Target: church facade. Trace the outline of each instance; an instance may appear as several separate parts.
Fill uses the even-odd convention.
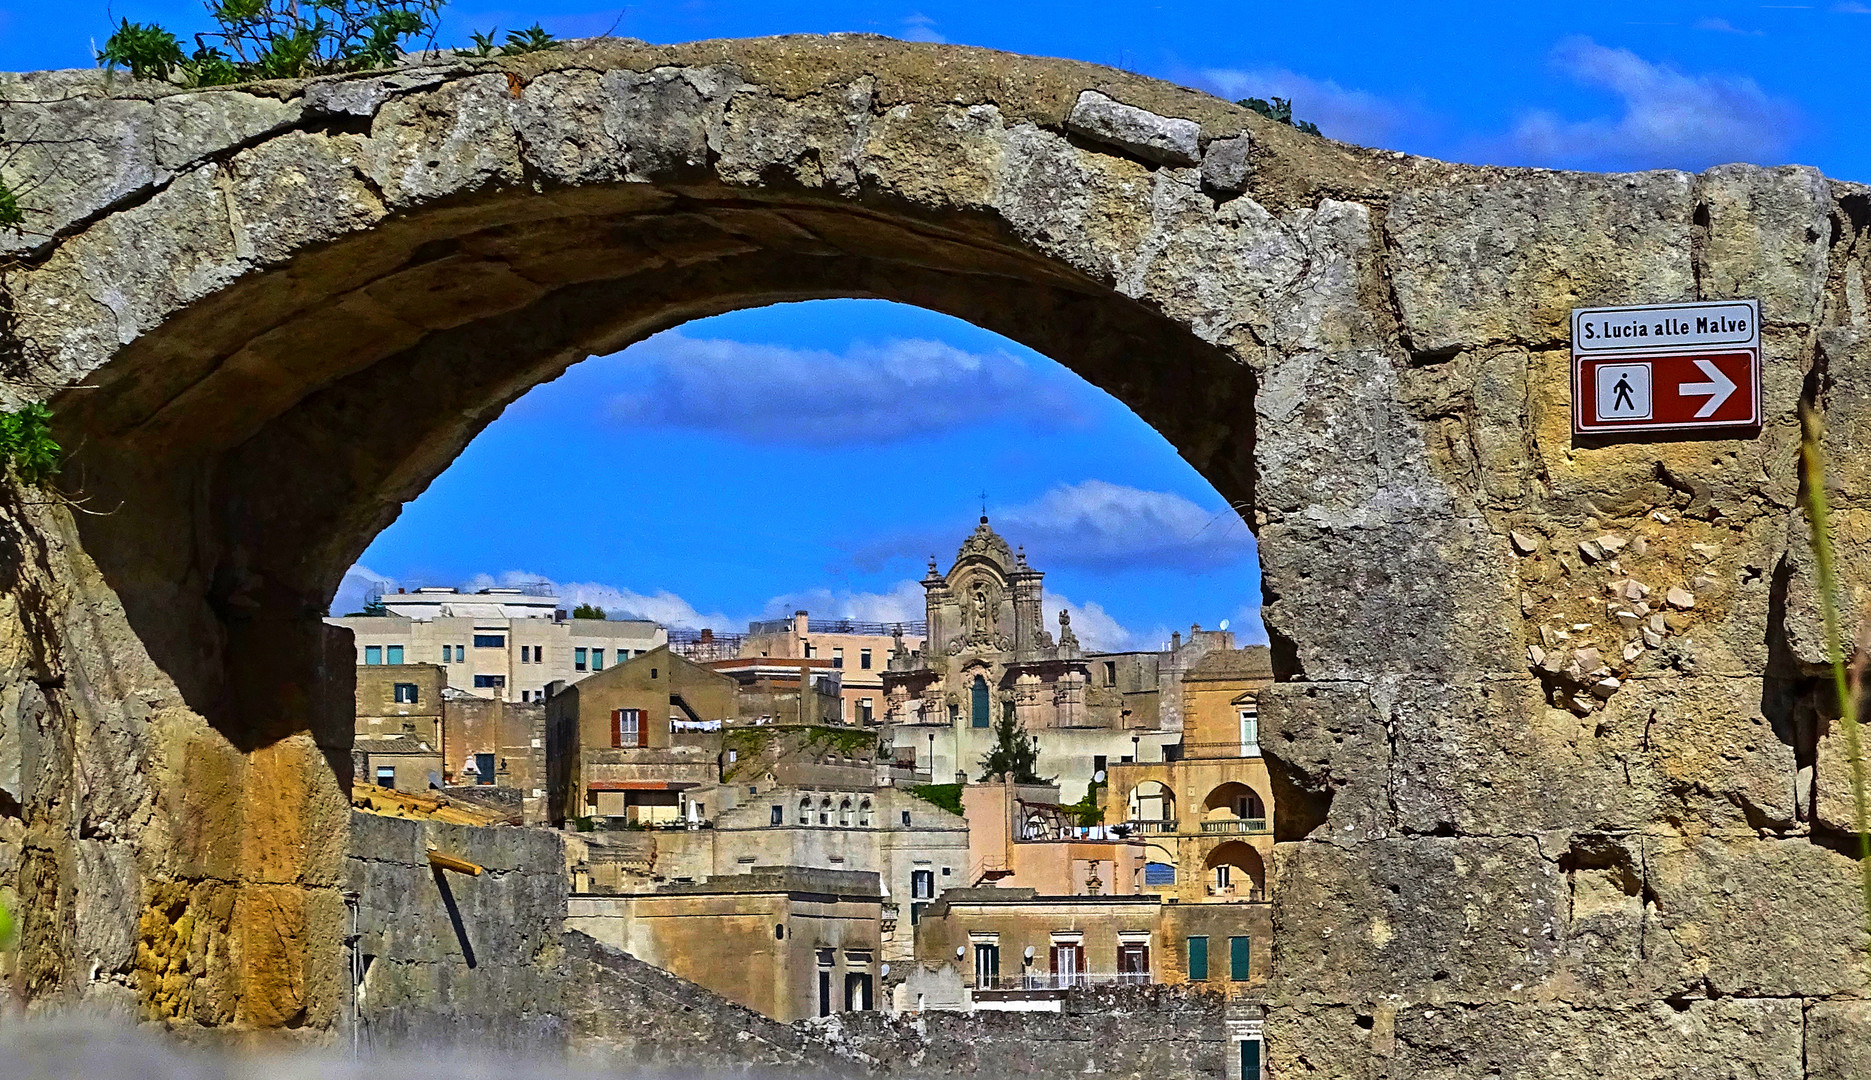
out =
[[[1064,610],[1057,613],[1058,638],[1048,629],[1043,602],[1043,575],[991,527],[984,514],[945,574],[932,557],[924,581],[928,632],[921,650],[896,645],[883,678],[887,710],[885,720],[897,744],[916,748],[918,761],[933,761],[938,779],[959,771],[974,780],[980,758],[992,747],[995,720],[1010,714],[1041,742],[1041,772],[1060,776],[1062,784],[1085,783],[1108,762],[1135,751],[1146,736],[1153,746],[1175,733],[1157,731],[1155,714],[1126,708],[1124,695],[1094,676],[1099,657],[1084,654]]]

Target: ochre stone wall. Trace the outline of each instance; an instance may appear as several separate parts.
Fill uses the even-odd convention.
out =
[[[1843,1074],[1867,1053],[1865,939],[1856,911],[1841,757],[1818,690],[1811,567],[1796,499],[1794,409],[1808,399],[1826,415],[1853,604],[1869,579],[1864,436],[1871,419],[1871,192],[1794,166],[1608,176],[1455,166],[1303,136],[1208,96],[1095,66],[844,36],[656,46],[596,41],[510,61],[440,60],[384,74],[192,92],[88,72],[0,76],[10,181],[38,183],[26,231],[5,237],[14,399],[50,397],[74,456],[63,482],[107,515],[16,505],[4,687],[22,789],[0,808],[0,882],[31,901],[16,980],[29,996],[120,997],[187,1023],[330,1024],[351,693],[317,620],[346,566],[507,402],[570,364],[703,314],[828,295],[887,298],[965,318],[1054,356],[1152,423],[1257,529],[1277,683],[1261,694],[1262,736],[1277,800],[1268,1058],[1275,1076]],[[1739,296],[1764,305],[1767,424],[1754,438],[1597,445],[1568,435],[1566,313],[1575,306]],[[1632,584],[1696,599],[1628,629],[1609,608]]]

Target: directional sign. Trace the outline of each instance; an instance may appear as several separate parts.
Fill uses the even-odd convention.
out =
[[[1572,315],[1574,432],[1578,434],[1758,427],[1761,422],[1761,370],[1758,302],[1751,300],[1575,310]]]

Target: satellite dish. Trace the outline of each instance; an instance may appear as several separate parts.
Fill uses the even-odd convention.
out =
[[[1219,624],[1219,629],[1226,631],[1229,627],[1230,621],[1224,618]]]
[[[956,951],[956,956],[957,960],[963,959],[965,955],[965,947],[961,946],[957,946]]]
[[[1029,963],[1034,959],[1036,951],[1034,946],[1027,946],[1024,951],[1024,959]]]

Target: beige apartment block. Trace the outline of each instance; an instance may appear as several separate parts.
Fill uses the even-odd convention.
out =
[[[385,615],[328,617],[326,623],[352,630],[359,667],[433,662],[445,669],[449,688],[475,696],[528,703],[543,700],[546,687],[555,682],[573,683],[666,644],[667,631],[653,622],[567,618],[558,598],[529,596],[518,590],[488,590],[464,594],[452,589],[424,588],[415,593],[384,596]]]
[[[922,648],[925,622],[877,623],[843,619],[811,619],[804,609],[789,618],[751,623],[738,648],[742,658],[765,657],[816,660],[827,663],[841,674],[842,718],[850,724],[872,725],[881,722],[886,714],[883,675],[893,650]]]
[[[785,866],[756,866],[748,871],[696,882],[668,883],[652,891],[629,895],[574,894],[568,899],[567,925],[770,1018],[786,1021],[875,1008],[886,962],[880,958],[883,898],[877,874]]]

